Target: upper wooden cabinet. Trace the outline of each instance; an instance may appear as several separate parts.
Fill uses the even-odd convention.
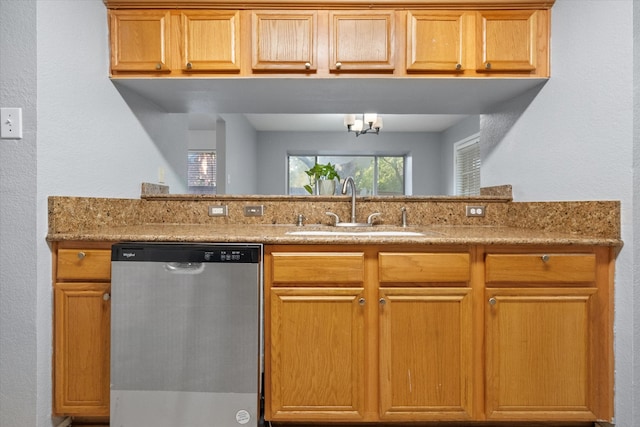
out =
[[[112,10],[109,12],[111,45],[111,70],[113,75],[152,74],[171,76],[183,76],[192,73],[240,72],[240,32],[238,11],[199,10],[172,11],[162,10]]]
[[[483,11],[478,13],[477,34],[477,70],[487,72],[499,71],[512,72],[535,72],[539,66],[546,67],[546,62],[543,57],[539,57],[539,49],[548,50],[548,24],[545,11],[525,10],[521,11]]]
[[[235,11],[184,11],[180,12],[181,22],[181,68],[185,71],[225,71],[236,72],[240,70],[239,60],[240,46],[239,12]]]
[[[169,27],[170,15],[168,11],[160,10],[127,10],[123,11],[110,11],[109,15],[110,23],[111,49],[111,71],[165,72],[169,71],[167,56],[170,43],[170,34]]]
[[[153,9],[154,1],[148,0],[136,5],[141,8],[110,9],[111,73],[113,77],[130,77],[148,75],[163,77],[213,76],[272,77],[277,74],[284,76],[325,77],[384,75],[396,77],[549,77],[550,2],[544,2],[536,9],[537,2],[496,2],[492,6],[482,1],[470,2],[463,7],[441,3],[419,2],[403,5],[389,2],[371,7],[341,5],[332,11],[327,4],[322,6],[281,4],[239,5],[237,10],[225,10],[220,3],[202,1],[181,9],[167,9],[166,3],[158,2],[158,9]]]
[[[460,73],[470,66],[466,53],[470,44],[465,38],[469,35],[468,26],[474,22],[466,22],[473,18],[473,14],[460,11],[443,12],[439,11],[409,11],[407,17],[406,68],[408,72],[437,72]]]
[[[358,71],[393,71],[395,65],[394,60],[395,38],[394,11],[332,11],[329,16],[329,42],[330,52],[329,69],[333,72]]]
[[[256,71],[275,70],[287,72],[313,72],[318,69],[317,56],[317,11],[254,11],[251,16],[252,26],[251,44],[252,48],[252,69]]]

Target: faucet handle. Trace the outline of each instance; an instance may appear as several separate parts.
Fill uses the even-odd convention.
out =
[[[367,221],[368,224],[373,224],[373,221],[375,217],[377,217],[381,216],[381,214],[380,212],[376,212],[369,215]]]
[[[326,215],[327,215],[335,217],[335,224],[336,226],[339,222],[340,224],[340,220],[338,215],[332,212],[328,211],[327,210]]]

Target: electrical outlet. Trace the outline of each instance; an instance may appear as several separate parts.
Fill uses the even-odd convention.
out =
[[[5,139],[22,139],[22,108],[0,108],[0,138]]]
[[[244,215],[247,216],[263,216],[264,210],[264,206],[262,205],[252,205],[248,206],[244,206]]]
[[[477,206],[466,206],[466,216],[469,217],[484,217],[485,215],[485,211],[486,207],[481,205]]]
[[[228,215],[228,209],[227,205],[212,205],[208,207],[208,212],[209,216],[216,217],[224,217]]]

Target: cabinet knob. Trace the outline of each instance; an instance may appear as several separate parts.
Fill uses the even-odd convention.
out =
[[[110,300],[110,295],[109,293],[105,293],[104,295],[103,293],[103,300],[106,301]]]
[[[162,65],[161,63],[157,63],[155,68],[157,69],[155,70],[160,70],[162,69]]]
[[[193,68],[191,67],[193,67],[191,62],[189,62],[186,64],[186,68],[190,70]]]
[[[490,297],[488,301],[491,306],[492,306],[496,305],[497,301],[494,297]]]
[[[86,257],[86,253],[82,251],[79,251],[77,255],[78,259],[82,260],[83,259]]]
[[[362,298],[359,298],[358,302],[360,306],[364,306],[366,302],[365,298],[361,297]]]
[[[457,64],[456,65],[456,70],[460,70],[462,69],[462,65],[459,63]]]
[[[379,300],[379,304],[381,305],[385,305],[386,304],[386,300],[384,298],[380,298]]]
[[[342,63],[340,62],[336,62],[336,64],[335,64],[337,69],[340,69],[342,65]]]
[[[311,64],[310,62],[306,62],[305,65],[305,69],[307,69],[307,70],[311,68]]]
[[[489,70],[490,68],[491,70],[491,63],[489,62],[488,61],[485,65],[485,69]]]
[[[545,254],[541,256],[541,260],[546,263],[547,262],[549,261],[550,257],[549,255]]]

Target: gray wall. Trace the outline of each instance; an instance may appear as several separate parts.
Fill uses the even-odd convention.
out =
[[[29,0],[19,2],[0,0],[0,107],[19,107],[23,109],[23,140],[0,140],[0,426],[37,426],[38,390],[42,379],[46,380],[49,370],[51,346],[49,342],[42,341],[38,335],[39,310],[36,248],[44,243],[36,229],[37,218],[42,216],[37,207],[36,159],[37,141],[37,113],[36,2]]]
[[[130,100],[109,83],[106,13],[102,0],[19,0],[0,0],[0,106],[23,107],[25,138],[19,141],[0,141],[0,425],[4,427],[47,427],[56,424],[51,418],[51,264],[49,247],[45,240],[47,228],[47,195],[70,195],[138,198],[140,181],[156,182],[158,167],[166,167],[166,180],[174,190],[181,178],[164,154],[171,152],[170,139],[183,136],[163,127],[168,122],[182,128],[181,118],[172,118],[141,100]],[[632,350],[640,338],[640,293],[633,290],[640,285],[638,253],[640,214],[633,204],[640,202],[640,155],[633,136],[640,136],[637,106],[640,95],[633,82],[633,36],[640,31],[640,21],[633,0],[557,0],[552,12],[552,78],[530,105],[517,99],[508,110],[483,116],[481,140],[485,145],[482,185],[513,183],[516,200],[612,199],[621,201],[624,245],[616,266],[616,424],[626,427],[640,425],[640,352]]]
[[[257,146],[258,142],[257,133],[242,114],[222,114],[219,119],[224,122],[224,131],[218,134],[225,141],[217,140],[218,147],[224,146],[223,150],[218,152],[220,162],[224,162],[223,168],[218,170],[218,182],[224,181],[223,185],[218,187],[220,194],[258,194],[258,151]]]
[[[259,194],[286,194],[287,182],[287,154],[315,153],[328,155],[338,153],[347,155],[364,154],[407,154],[414,158],[413,173],[411,178],[414,195],[436,195],[445,194],[441,184],[440,133],[394,133],[382,132],[378,135],[363,135],[358,137],[346,132],[258,132],[258,156],[260,160],[258,166],[260,178],[257,189]],[[414,159],[420,159],[419,163]]]

